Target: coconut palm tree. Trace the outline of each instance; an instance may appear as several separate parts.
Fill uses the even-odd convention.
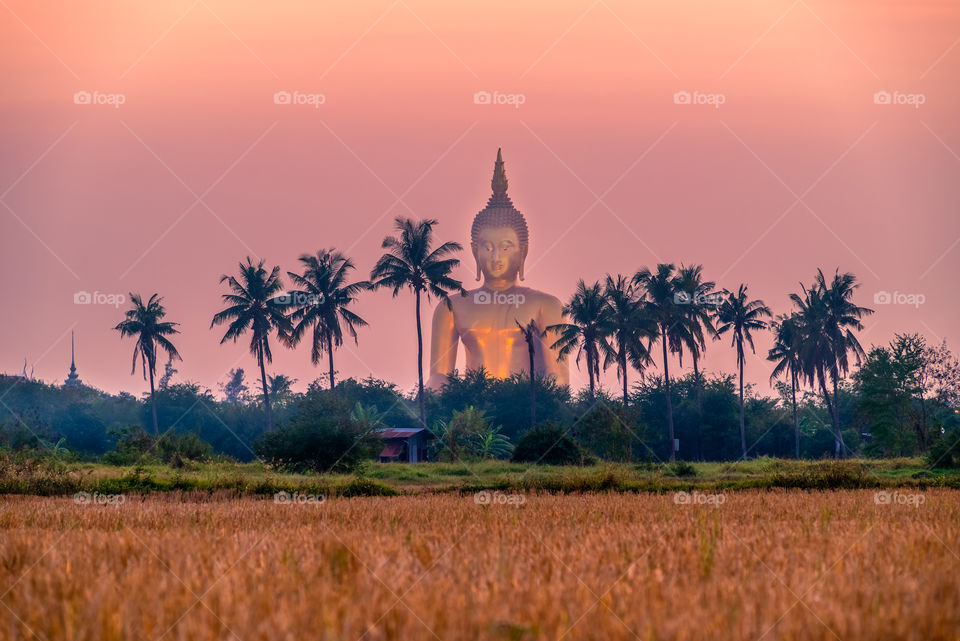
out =
[[[537,323],[536,319],[532,319],[525,325],[521,325],[519,320],[514,319],[523,336],[528,348],[530,393],[530,406],[531,428],[536,427],[536,387],[535,364],[535,348],[536,342],[545,335],[545,331],[540,329]]]
[[[773,346],[769,351],[767,359],[776,363],[770,378],[771,382],[784,375],[789,376],[791,392],[795,442],[795,458],[800,459],[800,430],[799,426],[796,393],[799,379],[802,374],[801,350],[803,337],[799,319],[795,316],[780,315],[770,325],[776,339]]]
[[[458,242],[446,242],[433,250],[433,227],[439,223],[435,220],[414,220],[398,216],[394,222],[397,235],[386,237],[380,246],[387,251],[377,262],[371,272],[372,288],[392,288],[394,298],[405,288],[414,293],[418,349],[417,363],[418,377],[418,401],[421,427],[426,427],[423,373],[423,342],[421,316],[421,298],[434,296],[449,305],[448,295],[453,292],[465,294],[461,281],[452,278],[451,273],[461,262],[452,256],[463,248]]]
[[[595,387],[599,373],[601,348],[611,331],[610,318],[610,310],[606,303],[602,286],[598,281],[588,287],[581,278],[570,301],[563,306],[563,314],[568,322],[548,326],[546,330],[557,334],[557,340],[552,344],[552,349],[556,349],[558,358],[566,357],[572,350],[577,349],[576,362],[579,368],[581,357],[585,357],[589,383],[589,396],[591,403],[595,400]]]
[[[130,293],[132,308],[126,311],[124,319],[113,328],[120,332],[122,337],[133,336],[137,337],[133,353],[133,364],[131,374],[135,372],[138,356],[140,360],[144,377],[149,379],[154,437],[159,434],[154,382],[157,360],[158,349],[165,350],[170,360],[183,360],[176,348],[167,337],[179,333],[176,327],[178,323],[163,321],[166,311],[162,304],[162,298],[157,294],[153,294],[145,305],[139,294]]]
[[[717,311],[717,326],[716,331],[718,336],[731,332],[731,343],[736,349],[739,372],[740,420],[740,433],[743,458],[747,458],[747,450],[745,432],[744,392],[744,366],[745,360],[744,341],[750,346],[752,352],[756,353],[751,332],[767,328],[767,322],[762,318],[771,316],[771,311],[760,299],[749,301],[746,284],[741,284],[736,294],[729,291]]]
[[[702,459],[701,426],[703,415],[703,388],[699,363],[706,345],[705,336],[716,337],[716,333],[712,319],[719,303],[720,295],[714,292],[716,285],[714,281],[703,281],[702,265],[681,266],[678,272],[680,292],[686,295],[680,299],[686,299],[690,330],[686,341],[682,341],[678,356],[682,365],[682,347],[686,347],[690,353],[693,365],[697,407],[697,420],[696,433],[698,458]]]
[[[829,284],[822,270],[818,270],[812,286],[808,289],[801,284],[802,294],[792,294],[791,299],[798,308],[798,314],[802,321],[804,340],[801,355],[805,378],[812,384],[819,384],[831,416],[835,438],[835,456],[841,456],[845,448],[840,425],[839,406],[839,381],[848,372],[850,363],[848,354],[852,352],[858,366],[866,354],[853,332],[864,329],[860,319],[873,313],[872,309],[856,305],[851,298],[859,286],[853,273],[840,273],[838,268]],[[827,378],[832,382],[833,394],[832,402],[826,386]]]
[[[295,289],[287,293],[293,305],[289,317],[294,325],[288,340],[290,346],[296,346],[308,329],[312,328],[311,361],[316,366],[325,351],[328,358],[328,371],[330,390],[335,389],[334,349],[342,345],[344,325],[356,344],[358,339],[356,328],[368,325],[364,319],[349,309],[360,293],[369,289],[372,285],[367,281],[347,283],[348,273],[355,269],[351,260],[335,249],[323,249],[315,255],[304,254],[299,259],[303,266],[302,274],[287,272]]]
[[[790,295],[796,309],[793,314],[800,337],[800,360],[802,377],[811,387],[820,389],[833,424],[834,415],[832,399],[827,389],[828,371],[832,357],[832,346],[824,330],[826,322],[826,309],[821,293],[815,285],[808,288],[801,283],[801,294],[794,293]]]
[[[685,302],[687,298],[680,288],[680,280],[673,264],[658,264],[656,273],[643,266],[633,277],[633,284],[641,288],[645,295],[646,303],[646,312],[653,318],[657,328],[657,337],[661,343],[663,359],[666,408],[671,461],[676,459],[676,444],[668,361],[668,352],[679,352],[682,344],[689,343],[691,331],[691,322]]]
[[[616,364],[618,378],[621,382],[624,408],[628,407],[628,364],[638,371],[642,377],[646,367],[653,362],[649,349],[657,333],[657,322],[649,315],[643,298],[629,279],[619,274],[615,279],[608,274],[603,287],[612,330],[608,338],[600,345],[604,355],[603,366],[605,370],[610,364]]]
[[[271,406],[265,363],[273,362],[269,341],[270,334],[276,330],[282,341],[287,339],[293,327],[285,312],[289,305],[289,299],[282,294],[283,287],[280,277],[280,267],[274,266],[269,272],[265,269],[263,259],[254,265],[251,258],[247,256],[246,263],[239,263],[239,277],[223,275],[219,281],[228,285],[229,293],[222,294],[222,300],[229,305],[213,317],[211,327],[228,323],[228,328],[220,342],[222,344],[229,340],[235,341],[249,330],[251,334],[250,351],[256,358],[260,369],[267,428],[271,430],[273,426]]]

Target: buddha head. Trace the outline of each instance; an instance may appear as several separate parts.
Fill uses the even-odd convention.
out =
[[[512,281],[525,279],[523,269],[529,246],[527,225],[522,213],[516,209],[506,193],[508,185],[501,153],[498,149],[493,178],[491,184],[493,192],[485,208],[475,216],[471,231],[471,247],[476,263],[476,279],[492,279]]]

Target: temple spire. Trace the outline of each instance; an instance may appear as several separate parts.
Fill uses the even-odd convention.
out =
[[[64,387],[78,387],[83,385],[76,372],[75,360],[74,337],[74,332],[71,330],[71,361],[70,370],[67,378],[64,383]]]

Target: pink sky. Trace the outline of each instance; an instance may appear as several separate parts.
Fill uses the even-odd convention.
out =
[[[485,204],[496,148],[503,147],[512,199],[528,220],[532,236],[526,283],[567,299],[579,277],[590,280],[662,261],[704,264],[707,275],[730,289],[743,282],[778,313],[788,311],[788,294],[820,268],[854,271],[863,283],[858,302],[878,309],[861,337],[864,344],[887,342],[897,330],[956,342],[960,227],[960,7],[951,2],[812,1],[639,3],[619,0],[527,3],[400,0],[318,6],[312,2],[261,3],[214,0],[115,3],[2,0],[0,4],[0,260],[3,268],[0,372],[19,373],[25,357],[37,377],[58,383],[68,372],[70,327],[77,332],[78,370],[86,384],[141,393],[147,385],[129,370],[132,344],[111,330],[123,313],[109,305],[74,305],[74,292],[163,294],[170,319],[181,323],[179,377],[214,388],[232,366],[256,370],[245,344],[220,346],[209,320],[220,307],[218,278],[249,253],[293,270],[299,254],[333,246],[350,253],[365,279],[395,215],[438,218],[440,238],[467,243],[472,215]],[[381,292],[364,296],[356,308],[372,325],[336,354],[341,377],[375,375],[411,389],[416,376],[413,298]],[[306,349],[278,350],[272,370],[299,378],[298,389],[319,375]],[[705,368],[734,372],[735,354],[724,341],[708,347]],[[522,106],[474,104],[478,91],[522,94]],[[322,106],[274,104],[277,91],[324,95]],[[923,295],[923,305],[873,305],[879,291]],[[123,95],[122,106],[73,103],[77,91]],[[765,385],[770,369],[760,357],[748,362],[747,378]],[[724,104],[674,104],[682,90]],[[908,104],[875,104],[877,91],[886,91]],[[458,276],[472,284],[473,260],[466,260]],[[756,346],[764,356],[771,340],[763,333]],[[586,376],[572,369],[572,383],[579,388]]]

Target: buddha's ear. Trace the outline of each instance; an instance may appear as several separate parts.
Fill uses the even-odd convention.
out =
[[[519,270],[518,274],[520,282],[524,280],[524,266],[528,251],[529,246],[528,243],[520,243],[520,252],[521,256]]]
[[[478,247],[476,243],[472,241],[471,246],[472,253],[474,257],[476,266],[476,281],[481,281],[481,271],[480,264],[478,256]]]

